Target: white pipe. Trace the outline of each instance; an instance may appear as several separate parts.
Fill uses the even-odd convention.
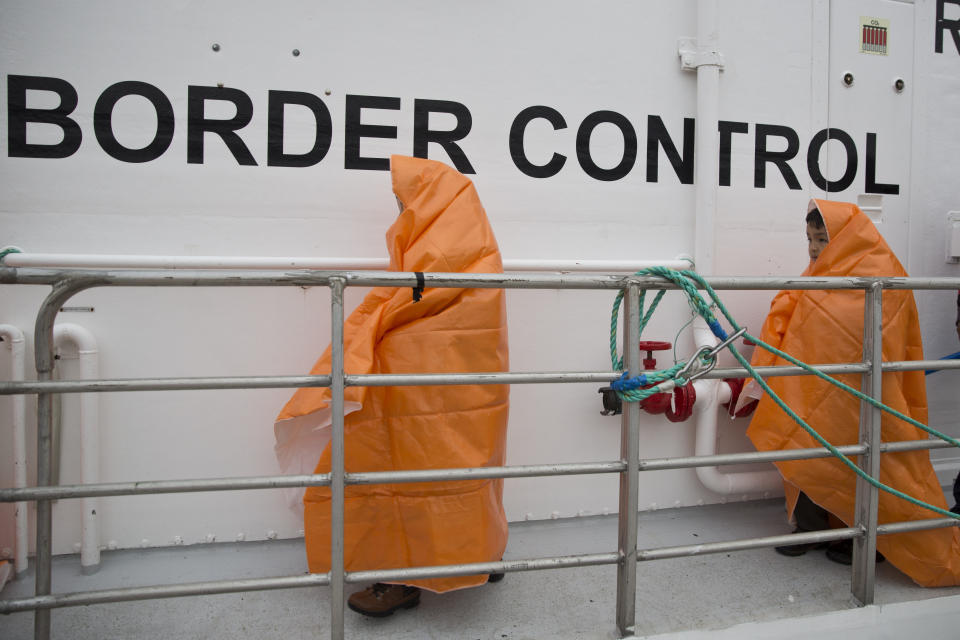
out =
[[[718,130],[719,112],[719,41],[717,27],[718,9],[716,0],[700,0],[698,4],[697,29],[697,99],[695,129],[695,195],[696,199],[694,241],[694,256],[698,271],[705,275],[712,275],[714,267],[715,224],[717,212],[717,195],[719,176],[719,134]]]
[[[698,0],[696,52],[682,51],[685,67],[695,66],[697,73],[697,94],[695,144],[695,201],[694,257],[699,274],[709,275],[713,274],[719,174],[719,143],[719,78],[723,58],[719,51],[717,0]],[[717,451],[717,417],[720,405],[730,400],[731,392],[729,385],[720,380],[699,380],[693,384],[697,394],[694,410],[696,424],[695,455],[715,455]],[[762,471],[725,473],[718,467],[697,467],[696,472],[701,482],[710,490],[725,495],[737,493],[757,493],[775,490],[782,483],[777,471]],[[702,318],[698,316],[693,325],[694,348],[717,345],[718,341]]]
[[[302,269],[325,270],[386,270],[389,266],[389,260],[382,258],[258,257],[254,256],[174,256],[152,255],[99,255],[77,254],[13,253],[3,257],[2,265],[10,267],[91,268],[102,269],[210,269],[267,270]],[[694,261],[687,255],[665,260],[584,260],[522,259],[504,260],[504,271],[558,271],[631,272],[654,266],[665,266],[676,269],[689,269]]]
[[[698,380],[693,383],[697,394],[694,409],[696,427],[695,446],[695,456],[713,455],[717,454],[718,414],[722,403],[730,401],[731,393],[730,386],[721,380]],[[697,478],[710,490],[721,495],[742,494],[759,494],[777,490],[782,487],[782,478],[777,470],[724,473],[719,467],[696,467]]]
[[[79,394],[80,412],[81,484],[99,483],[99,399],[96,393]],[[64,343],[71,343],[76,347],[79,360],[81,379],[99,379],[98,362],[98,349],[96,340],[88,330],[76,324],[57,324],[54,328],[54,343],[59,350]],[[82,516],[81,521],[82,535],[81,542],[81,571],[86,575],[96,572],[100,565],[99,530],[98,522],[99,498],[88,497],[81,499]],[[67,357],[61,352],[61,361]]]
[[[696,400],[693,407],[696,427],[695,436],[695,456],[717,455],[718,415],[722,404],[731,400],[732,392],[729,385],[721,380],[695,380]],[[778,471],[754,471],[725,473],[718,467],[696,467],[697,478],[710,490],[723,495],[740,494],[754,494],[775,491],[782,486],[782,479]],[[693,334],[697,349],[703,346],[714,346],[719,342],[710,330],[703,318],[699,316],[693,322]]]
[[[15,488],[25,488],[27,472],[25,396],[17,394],[11,397],[13,409],[13,454],[14,484]],[[3,324],[0,328],[0,335],[10,352],[10,381],[24,381],[25,347],[23,332],[15,326]],[[28,514],[26,502],[15,502],[15,560],[14,565],[16,574],[22,574],[28,567]]]

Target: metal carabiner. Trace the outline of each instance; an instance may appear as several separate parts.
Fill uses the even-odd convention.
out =
[[[705,374],[709,369],[701,371],[701,367],[705,366],[702,360],[710,354],[711,347],[703,346],[698,349],[690,358],[684,367],[680,369],[674,377],[677,378],[682,378],[688,381],[691,381]],[[712,361],[715,366],[715,357]],[[714,367],[710,365],[710,370]]]
[[[709,347],[704,347],[696,353],[699,364],[699,369],[690,375],[687,379],[688,382],[692,382],[699,378],[700,378],[715,368],[717,361],[716,356],[712,354]]]
[[[742,327],[736,332],[714,347],[707,355],[712,358],[715,358],[718,353],[739,337],[746,333],[747,329],[746,327]]]
[[[698,349],[685,366],[678,372],[677,377],[684,377],[689,383],[703,376],[715,368],[717,361],[717,355],[720,351],[746,332],[746,327],[743,327],[720,343],[714,347],[705,346]],[[697,369],[692,373],[688,373],[695,368]]]

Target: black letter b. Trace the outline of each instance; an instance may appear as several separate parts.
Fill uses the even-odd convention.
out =
[[[62,79],[45,77],[10,75],[8,79],[8,157],[48,158],[66,158],[75,153],[81,145],[82,135],[79,125],[67,115],[73,112],[78,103],[78,94],[72,85]],[[55,144],[27,143],[27,123],[43,123],[58,126],[63,132],[63,140]],[[55,92],[60,98],[60,105],[53,109],[26,108],[26,94],[28,90],[47,91]]]

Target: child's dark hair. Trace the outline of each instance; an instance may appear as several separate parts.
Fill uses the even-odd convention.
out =
[[[806,219],[806,223],[811,224],[818,229],[826,229],[825,224],[821,214],[818,209],[815,208],[807,214]]]

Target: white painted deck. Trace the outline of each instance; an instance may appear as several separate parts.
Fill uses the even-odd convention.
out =
[[[960,624],[960,588],[922,589],[887,563],[877,565],[876,606],[855,608],[849,593],[849,568],[828,561],[822,551],[791,559],[766,549],[735,553],[646,562],[638,566],[637,635],[665,640],[715,638],[819,638],[956,638]],[[615,568],[611,566],[508,574],[502,583],[440,595],[424,593],[420,607],[382,619],[367,619],[347,610],[346,638],[509,640],[549,638],[615,639]],[[326,587],[54,609],[52,638],[66,640],[203,638],[213,640],[246,638],[296,640],[329,637],[329,605]],[[54,563],[54,591],[58,593],[131,586],[296,574],[307,570],[301,540],[267,542],[214,544],[135,551],[104,552],[101,571],[92,576],[81,576],[78,556],[56,556]],[[765,501],[645,512],[640,514],[639,547],[646,548],[788,533],[781,500]],[[506,559],[612,551],[616,547],[616,517],[593,517],[513,524]],[[32,613],[0,617],[0,639],[32,638]],[[29,573],[5,586],[0,598],[32,596],[33,581]]]

